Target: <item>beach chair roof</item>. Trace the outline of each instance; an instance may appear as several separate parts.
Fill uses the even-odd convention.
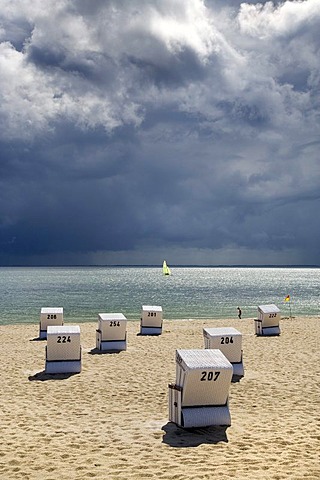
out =
[[[258,309],[263,313],[276,313],[280,312],[280,310],[277,306],[273,304],[268,304],[270,305],[262,305],[258,306]]]
[[[191,350],[177,350],[176,355],[177,362],[181,364],[182,363],[187,370],[199,369],[212,368],[216,368],[217,364],[221,368],[232,368],[232,366],[223,353],[218,349],[195,349]]]

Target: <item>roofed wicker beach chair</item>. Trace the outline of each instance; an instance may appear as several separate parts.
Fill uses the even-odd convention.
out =
[[[258,319],[255,319],[255,332],[257,336],[276,336],[280,334],[280,311],[278,307],[272,303],[268,305],[262,305],[258,306]]]
[[[231,418],[229,410],[228,399],[230,386],[233,373],[233,368],[231,364],[219,349],[207,349],[203,350],[176,350],[176,383],[169,385],[169,420],[184,428],[196,428],[217,425],[227,426],[231,425]]]
[[[162,332],[163,314],[161,306],[155,306],[143,305],[142,308],[140,324],[140,335],[160,335]]]
[[[48,326],[47,331],[46,361],[45,372],[49,374],[55,374],[60,373],[64,374],[75,373],[80,373],[81,369],[81,355],[80,332],[80,326]]]
[[[223,353],[233,366],[233,375],[240,377],[244,376],[243,356],[242,345],[242,333],[233,327],[206,328],[203,329],[204,345],[206,349],[219,349]]]
[[[100,313],[98,316],[98,328],[96,331],[96,347],[99,351],[104,352],[114,352],[123,351],[127,349],[127,318],[121,313]]]
[[[62,326],[64,322],[63,321],[63,308],[61,307],[56,308],[50,307],[43,307],[40,312],[39,335],[39,339],[47,339],[47,328],[50,324],[52,326],[54,325],[58,325]]]

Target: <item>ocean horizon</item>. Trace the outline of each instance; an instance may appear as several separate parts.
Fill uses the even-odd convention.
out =
[[[172,275],[168,277],[162,274],[162,265],[54,266],[0,266],[0,292],[2,300],[2,306],[0,314],[0,324],[39,323],[41,307],[64,307],[64,322],[81,323],[97,320],[98,313],[108,313],[121,312],[130,320],[140,320],[142,305],[162,305],[164,318],[169,320],[182,319],[200,319],[237,318],[237,307],[241,306],[243,318],[256,318],[258,305],[269,304],[276,304],[280,309],[282,316],[313,316],[319,314],[319,298],[320,276],[319,266],[301,265],[288,266],[226,265],[213,266],[179,265],[170,264]],[[290,294],[290,302],[283,301]]]
[[[161,268],[160,264],[37,264],[33,265],[29,264],[19,264],[15,265],[0,265],[0,269],[3,268],[115,268],[113,267],[122,268]],[[320,265],[316,264],[283,264],[279,265],[275,264],[259,264],[255,265],[249,264],[178,264],[170,264],[170,267],[175,268],[280,268],[320,268]]]

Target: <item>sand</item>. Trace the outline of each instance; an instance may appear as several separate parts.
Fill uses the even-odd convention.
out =
[[[157,337],[139,335],[139,321],[128,322],[128,350],[117,354],[94,354],[96,323],[81,324],[82,370],[80,374],[51,377],[44,374],[46,341],[38,341],[38,325],[1,326],[0,471],[0,479],[80,480],[95,478],[100,480],[139,479],[255,479],[320,479],[319,452],[319,343],[320,317],[281,319],[281,335],[277,337],[255,337],[253,319],[238,320],[206,320],[164,321],[163,334]],[[175,382],[175,349],[204,348],[202,330],[204,326],[214,327],[233,326],[242,332],[245,374],[241,381],[230,384],[230,398],[231,426],[185,430],[168,421],[168,383]]]

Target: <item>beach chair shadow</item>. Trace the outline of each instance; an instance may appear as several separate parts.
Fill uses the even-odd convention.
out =
[[[94,348],[87,352],[90,355],[103,355],[118,354],[122,352],[118,350],[99,350],[98,348]]]
[[[49,374],[44,371],[40,371],[42,372],[39,372],[34,375],[30,375],[28,378],[29,381],[39,381],[58,380],[65,380],[73,376],[79,374],[77,373],[65,373]]]
[[[228,443],[227,433],[226,433],[228,426],[215,426],[200,428],[194,428],[190,429],[182,428],[171,422],[169,422],[161,428],[165,433],[163,437],[163,443],[164,443],[172,447],[180,448],[193,447],[197,447],[203,444],[217,444],[221,442]]]

